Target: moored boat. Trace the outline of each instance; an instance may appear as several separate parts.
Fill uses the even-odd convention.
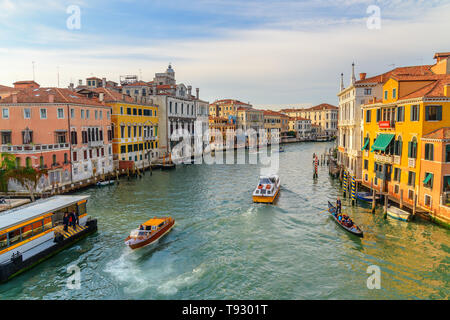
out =
[[[280,180],[278,175],[271,175],[267,176],[260,176],[258,185],[254,191],[252,196],[253,202],[260,203],[273,203],[279,194],[281,186]]]
[[[110,185],[115,183],[115,180],[109,180],[105,181],[100,181],[95,184],[100,187]]]
[[[358,192],[357,195],[357,199],[367,202],[372,203],[373,199],[372,193],[370,192]],[[375,195],[375,200],[378,201],[380,200],[381,196],[378,194]]]
[[[13,209],[3,212],[0,216],[0,283],[6,281],[46,259],[72,244],[97,230],[97,220],[88,218],[86,204],[89,196],[56,196],[44,199]],[[65,213],[72,213],[78,223],[73,226],[64,227],[64,217]]]
[[[144,223],[137,229],[131,231],[130,235],[125,240],[125,244],[129,246],[132,249],[137,249],[149,245],[153,243],[162,237],[166,234],[173,228],[175,221],[172,217],[154,217]]]
[[[387,216],[391,217],[391,218],[407,222],[411,220],[411,215],[410,213],[406,211],[396,207],[391,206],[387,208]]]
[[[336,207],[328,201],[328,211],[335,222],[344,229],[349,232],[359,237],[363,237],[363,233],[360,229],[356,224],[352,223],[352,225],[345,225],[342,221],[341,223],[336,215]]]

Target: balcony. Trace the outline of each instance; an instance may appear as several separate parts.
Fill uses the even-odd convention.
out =
[[[69,149],[69,144],[67,143],[60,143],[56,144],[50,144],[16,145],[2,145],[0,146],[0,150],[1,152],[5,152],[17,154],[39,153],[43,151],[56,150],[60,150]]]
[[[88,143],[88,147],[100,147],[104,145],[103,141],[89,141]]]
[[[416,166],[416,159],[414,158],[408,158],[408,167],[411,168],[415,168]]]
[[[400,165],[401,161],[401,156],[399,156],[395,155],[394,158],[394,164],[399,165]]]
[[[376,154],[374,154],[374,160],[378,162],[392,164],[394,163],[394,157],[390,155]]]

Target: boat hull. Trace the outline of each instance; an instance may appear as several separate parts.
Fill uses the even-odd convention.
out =
[[[279,194],[280,189],[278,189],[275,194],[276,195],[270,196],[252,196],[254,204],[255,203],[273,203],[277,198]]]
[[[372,195],[371,195],[368,193],[357,193],[357,199],[363,201],[370,203],[372,203],[373,199]],[[376,201],[379,201],[381,197],[377,196],[375,198]]]
[[[149,238],[136,243],[128,244],[127,244],[130,248],[134,250],[149,245],[153,243],[164,236],[166,234],[172,229],[175,223],[174,219],[171,222],[159,230],[159,231]],[[132,238],[128,237],[125,241],[126,242]]]
[[[388,208],[387,212],[387,216],[394,219],[406,222],[409,222],[410,220],[410,215],[407,213],[403,213],[397,212],[389,208]]]
[[[362,238],[363,236],[363,232],[361,231],[355,231],[350,228],[347,227],[340,223],[336,217],[332,214],[333,211],[334,213],[336,209],[329,201],[328,204],[329,208],[328,211],[335,222],[342,228],[352,234]]]

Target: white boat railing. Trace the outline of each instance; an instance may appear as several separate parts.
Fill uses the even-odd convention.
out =
[[[130,237],[134,238],[143,236],[147,237],[151,234],[152,230],[145,230],[135,229],[131,231],[130,236]]]

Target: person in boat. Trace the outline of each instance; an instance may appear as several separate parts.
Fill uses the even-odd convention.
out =
[[[70,216],[70,221],[73,228],[74,230],[78,229],[76,227],[76,218],[74,212],[72,211],[69,216]]]
[[[338,195],[336,203],[336,213],[339,214],[341,213],[342,204],[341,203],[340,197]]]
[[[69,216],[67,212],[65,214],[64,212],[63,223],[64,227],[63,229],[64,231],[68,231],[69,220]]]

